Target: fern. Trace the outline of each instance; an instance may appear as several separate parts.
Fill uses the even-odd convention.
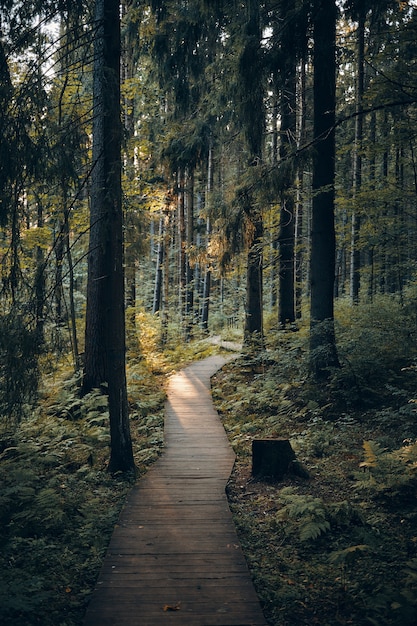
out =
[[[321,535],[324,534],[330,530],[330,523],[326,520],[321,520],[316,518],[309,522],[306,522],[300,525],[299,533],[300,539],[303,542],[316,539]]]
[[[299,536],[300,541],[305,542],[316,539],[330,530],[329,512],[321,498],[314,497],[310,495],[299,495],[294,488],[289,487],[281,490],[279,500],[285,505],[276,513],[276,520],[279,522],[286,522],[289,527],[296,530]]]
[[[377,442],[373,441],[364,441],[363,446],[364,451],[365,455],[365,459],[361,464],[360,462],[360,467],[369,468],[374,468],[377,466],[379,457],[381,456],[384,450]]]
[[[391,501],[396,505],[407,502],[414,496],[417,485],[417,443],[403,446],[397,450],[387,451],[374,442],[364,442],[365,459],[359,466],[370,470],[367,474],[358,476],[357,489],[370,492],[371,495],[383,495],[387,502]]]
[[[361,555],[370,551],[370,547],[366,544],[360,544],[356,545],[350,546],[344,549],[332,552],[329,556],[329,561],[334,564],[343,565],[350,564],[356,560]]]

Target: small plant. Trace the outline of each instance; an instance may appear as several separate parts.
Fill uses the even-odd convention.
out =
[[[300,541],[304,542],[316,539],[330,530],[329,512],[322,499],[309,495],[299,494],[295,488],[287,487],[282,489],[279,495],[279,502],[283,505],[276,515],[276,521],[290,524],[290,528],[298,533]]]
[[[385,502],[393,505],[414,503],[417,486],[417,442],[410,442],[398,449],[390,452],[380,446],[377,442],[367,441],[363,442],[364,455],[364,461],[360,463],[363,473],[358,475],[357,489],[364,490],[376,496],[382,496]]]
[[[340,580],[343,591],[347,591],[348,587],[350,570],[356,567],[358,560],[365,554],[369,553],[371,547],[366,544],[356,544],[343,549],[332,552],[329,557],[329,562],[340,567],[341,573]]]

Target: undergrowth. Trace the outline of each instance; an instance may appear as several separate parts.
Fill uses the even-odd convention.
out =
[[[3,420],[0,437],[0,623],[18,626],[79,626],[99,572],[102,560],[126,495],[132,485],[132,477],[111,477],[107,472],[110,438],[109,433],[107,399],[98,389],[81,398],[77,379],[73,377],[69,363],[63,361],[58,367],[46,369],[42,376],[39,401],[32,406],[31,414],[13,422]],[[215,349],[205,342],[195,342],[161,351],[158,345],[158,334],[154,321],[141,314],[138,320],[139,335],[131,333],[127,364],[128,396],[130,408],[130,423],[135,462],[140,477],[157,457],[163,448],[163,426],[166,376],[186,361],[204,357]]]
[[[391,301],[377,307],[361,308],[348,315],[342,304],[338,313],[338,340],[343,367],[331,376],[328,384],[317,386],[310,378],[305,365],[308,330],[302,327],[299,332],[277,332],[265,352],[254,357],[246,356],[228,366],[213,379],[213,396],[238,459],[228,487],[229,499],[241,540],[268,622],[273,626],[353,624],[357,626],[414,626],[417,622],[417,445],[415,344],[413,315]],[[254,479],[251,475],[251,443],[253,438],[288,437],[299,461],[308,471],[310,479],[288,476],[282,481]],[[372,332],[366,332],[372,317]]]

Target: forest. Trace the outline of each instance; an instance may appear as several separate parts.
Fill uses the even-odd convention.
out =
[[[113,528],[130,487],[162,453],[166,378],[185,364],[223,349],[212,337],[241,344],[239,356],[212,378],[213,398],[238,459],[227,490],[232,513],[268,623],[274,626],[361,624],[414,626],[417,622],[417,6],[416,0],[94,0],[0,0],[0,622],[17,626],[80,626]],[[254,438],[288,437],[306,475],[259,481],[251,477],[251,443]]]

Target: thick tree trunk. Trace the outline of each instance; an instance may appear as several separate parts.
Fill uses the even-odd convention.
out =
[[[111,473],[134,471],[134,464],[129,425],[125,363],[125,320],[123,254],[123,223],[121,195],[121,131],[120,108],[120,17],[118,0],[96,0],[95,27],[93,146],[93,166],[91,196],[91,205],[85,347],[85,374],[83,383],[84,391],[107,383],[110,421],[111,451],[108,469]]]
[[[316,0],[316,11],[314,23],[314,135],[316,143],[313,158],[313,199],[311,245],[311,293],[310,360],[311,372],[318,378],[327,377],[329,368],[339,366],[336,346],[334,324],[335,237],[334,211],[335,151],[335,104],[336,100],[335,85],[336,63],[335,52],[336,12],[335,0]]]
[[[240,61],[240,87],[242,91],[242,115],[248,150],[250,168],[262,163],[263,145],[263,134],[265,122],[264,102],[264,86],[262,82],[262,62],[259,54],[261,33],[260,16],[260,3],[256,0],[249,0],[247,7],[247,21],[245,25],[245,44]],[[263,330],[263,237],[264,231],[262,210],[255,206],[252,190],[247,190],[242,198],[248,225],[247,229],[248,245],[244,340],[245,347],[256,351],[263,347],[264,343]]]

